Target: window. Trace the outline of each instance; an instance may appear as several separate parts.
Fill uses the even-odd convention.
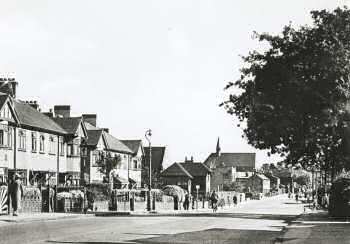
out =
[[[0,146],[4,146],[4,130],[0,130]]]
[[[59,149],[60,147],[60,155],[63,156],[64,156],[64,141],[62,137],[61,136],[59,140],[60,140],[59,146],[60,144]]]
[[[133,168],[136,169],[138,168],[138,161],[137,160],[133,160]]]
[[[44,135],[41,135],[40,138],[40,142],[39,149],[41,153],[45,152],[45,139]]]
[[[67,156],[72,156],[73,147],[74,146],[70,144],[68,145],[67,146]]]
[[[19,133],[19,147],[17,147],[21,150],[26,150],[26,131],[24,130],[20,130]]]
[[[51,154],[55,154],[55,150],[56,152],[55,147],[55,141],[53,136],[50,136],[49,139],[49,153]]]
[[[10,149],[12,146],[12,128],[8,128],[7,135],[7,145]]]
[[[37,137],[36,132],[32,132],[32,139],[31,137],[32,145],[32,152],[37,152]]]
[[[71,144],[67,145],[67,156],[80,156],[80,146],[76,144]]]

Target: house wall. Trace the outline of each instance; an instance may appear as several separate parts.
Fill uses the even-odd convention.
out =
[[[0,167],[3,168],[8,168],[12,169],[14,168],[13,147],[13,139],[12,142],[10,146],[6,145],[4,145],[0,146]],[[2,125],[0,123],[0,129],[6,131],[9,129],[12,133],[12,139],[13,137],[13,128],[12,126]],[[7,142],[7,133],[5,133],[4,136],[4,141]]]
[[[267,180],[263,180],[263,184],[262,189],[263,187],[263,193],[267,193],[270,192],[270,180],[266,179]]]
[[[209,173],[207,176],[195,177],[192,179],[191,190],[191,194],[195,196],[196,196],[197,191],[196,189],[196,185],[198,185],[200,186],[199,193],[200,197],[201,195],[205,195],[211,191],[208,191],[207,182],[208,181],[207,177],[209,174],[209,178],[210,177]]]
[[[140,146],[137,154],[130,159],[129,172],[129,177],[135,181],[137,185],[137,187],[141,187],[141,183],[142,165],[143,153]]]
[[[38,171],[46,171],[57,172],[57,154],[58,140],[57,135],[30,130],[17,128],[16,131],[16,168],[21,169],[28,169]],[[20,141],[19,134],[23,132],[26,136],[25,144],[25,148],[20,148]],[[36,133],[37,143],[36,151],[32,151],[32,133]],[[60,170],[64,171],[67,169],[63,166],[67,163],[64,156],[60,156],[60,166],[61,164]],[[40,136],[44,136],[44,150],[40,152]],[[50,151],[50,144],[49,137],[53,137],[54,141],[53,145],[53,149],[54,150]]]
[[[104,148],[103,148],[102,144],[98,144],[97,148],[95,149],[89,149],[88,152],[88,157],[87,161],[90,166],[90,183],[95,182],[102,182],[103,180],[104,175],[97,169],[99,168],[95,162],[99,159],[99,155],[101,152],[105,152]],[[121,162],[116,168],[118,176],[125,179],[129,179],[129,166],[131,158],[131,156],[127,154],[114,152],[110,152],[111,156],[113,157],[117,156],[117,155],[121,157]]]
[[[249,187],[251,192],[266,193],[268,193],[270,190],[270,180],[266,179],[261,179],[260,177],[256,176],[251,176],[253,177],[249,178],[247,186]]]
[[[252,176],[252,177],[248,179],[248,181],[247,186],[249,187],[249,191],[252,192],[256,192],[261,193],[263,192],[262,185],[263,187],[262,179],[260,179],[260,178],[256,176]]]
[[[232,184],[235,180],[236,176],[236,172],[234,168],[235,167],[218,167],[212,169],[212,173],[210,181],[210,189],[213,190],[221,190],[223,189],[223,185],[228,185]]]

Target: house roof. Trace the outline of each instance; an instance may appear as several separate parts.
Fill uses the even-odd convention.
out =
[[[238,172],[239,171],[243,171],[252,170],[255,168],[255,162],[256,154],[254,153],[221,153],[220,152],[219,157],[217,153],[211,153],[207,159],[204,162],[205,165],[210,168],[212,164],[213,165],[217,167],[236,167]]]
[[[0,91],[0,108],[2,108],[8,99],[8,95],[4,93],[1,93]]]
[[[272,174],[265,174],[266,177],[270,179],[278,179],[280,178]]]
[[[188,178],[193,179],[193,176],[179,163],[174,163],[162,172],[161,175],[163,177],[174,177],[181,176],[190,177]]]
[[[190,162],[187,162],[183,163],[175,163],[173,164],[162,172],[161,174],[163,177],[172,176],[186,176],[192,179],[192,178],[200,176],[205,176],[212,171],[208,168],[208,167],[201,163]]]
[[[23,102],[17,100],[13,100],[13,106],[14,108],[20,124],[30,126],[38,129],[42,129],[48,131],[63,134],[67,134],[67,133],[63,128],[50,118],[45,115],[44,115],[29,105]]]
[[[261,174],[255,174],[251,177],[258,177],[263,180],[269,180],[269,177],[268,179],[265,175]]]
[[[63,118],[59,117],[56,117],[51,119],[53,120],[62,127],[66,131],[70,134],[75,134],[77,131],[82,121],[82,117],[67,117]]]
[[[156,170],[160,171],[163,170],[163,166],[165,153],[166,147],[152,147],[152,170],[156,169]],[[144,152],[145,154],[143,163],[147,166],[148,164],[149,166],[149,156],[150,148],[148,147],[144,147]]]
[[[102,130],[102,129],[92,125],[93,124],[87,123],[89,122],[84,121],[84,124],[87,130]]]
[[[119,140],[111,135],[107,133],[104,131],[102,131],[102,133],[104,137],[106,144],[107,149],[113,151],[130,154],[134,153],[130,150],[130,149]]]
[[[277,177],[282,178],[291,178],[292,175],[290,170],[286,168],[275,168],[277,169],[272,169],[272,174]]]
[[[133,153],[135,156],[138,153],[139,149],[142,145],[142,140],[121,140],[121,142],[129,148]]]
[[[188,162],[184,162],[186,163],[180,163],[180,165],[188,171],[193,177],[198,176],[205,176],[212,171],[207,167],[207,166],[202,163]]]
[[[87,141],[87,145],[90,146],[97,146],[100,139],[102,135],[102,130],[87,130],[87,134],[88,136]]]

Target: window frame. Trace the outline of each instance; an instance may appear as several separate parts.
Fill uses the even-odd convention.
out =
[[[31,141],[32,142],[31,149],[33,153],[36,153],[37,151],[37,134],[36,132],[32,132],[31,135],[32,136]]]
[[[19,130],[18,135],[19,139],[18,150],[21,151],[26,151],[26,131],[24,130]]]
[[[41,153],[45,153],[45,137],[42,133],[39,138],[39,152]]]

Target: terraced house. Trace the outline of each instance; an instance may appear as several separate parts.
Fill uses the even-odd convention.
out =
[[[87,154],[86,163],[82,171],[86,177],[86,183],[96,183],[103,182],[106,175],[100,172],[100,167],[97,163],[101,160],[107,155],[112,158],[118,156],[121,160],[117,167],[110,173],[113,173],[113,178],[114,182],[118,188],[128,188],[131,182],[130,173],[129,167],[133,156],[132,157],[133,152],[125,145],[119,140],[110,134],[108,129],[102,128],[97,127],[96,115],[83,115],[83,118],[85,118],[85,127],[87,128],[88,138],[86,145],[87,148],[86,153]]]
[[[23,175],[25,184],[35,184],[41,181],[47,181],[56,182],[57,176],[57,172],[67,173],[67,160],[65,148],[66,146],[66,138],[67,132],[52,120],[38,110],[38,104],[35,102],[27,102],[16,99],[16,94],[17,82],[13,79],[1,79],[0,82],[0,179],[5,182],[8,176],[11,177],[15,170]]]
[[[113,179],[118,183],[120,188],[141,185],[141,164],[143,151],[141,142],[130,141],[130,148],[110,134],[108,129],[97,128],[97,114],[86,114],[72,118],[70,105],[56,105],[52,111],[41,113],[38,103],[34,101],[22,101],[16,98],[17,82],[13,79],[0,79],[0,182],[7,182],[9,177],[16,171],[24,177],[24,184],[44,184],[50,183],[81,185],[97,182],[102,182],[105,176],[99,170],[97,163],[103,156],[120,157],[121,161],[113,171]]]

